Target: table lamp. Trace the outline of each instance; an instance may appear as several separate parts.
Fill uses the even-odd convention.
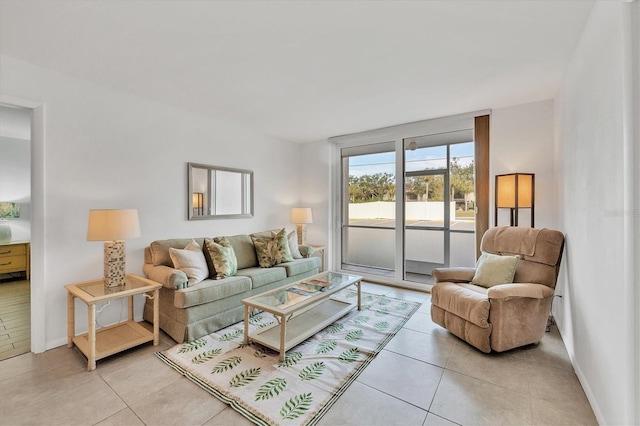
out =
[[[0,243],[6,243],[11,242],[12,238],[11,229],[9,224],[6,219],[12,219],[20,217],[19,205],[18,203],[8,202],[0,202]]]
[[[291,208],[291,222],[297,225],[298,244],[302,245],[306,244],[306,224],[313,223],[313,219],[312,212],[311,208]]]
[[[123,209],[121,210],[90,210],[89,215],[87,238],[88,241],[104,241],[104,280],[106,288],[118,287],[124,285],[126,272],[125,263],[125,244],[124,239],[141,237],[138,215],[137,209]]]

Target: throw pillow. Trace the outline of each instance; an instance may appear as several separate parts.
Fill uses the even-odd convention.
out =
[[[285,229],[284,228],[274,236],[270,238],[252,236],[259,264],[260,267],[265,268],[271,267],[281,263],[293,261],[294,259],[289,248],[287,236]]]
[[[488,288],[500,284],[512,283],[519,258],[518,256],[502,256],[483,252],[478,261],[476,267],[476,271],[471,283]]]
[[[188,281],[188,286],[201,282],[209,276],[209,272],[205,258],[199,245],[193,240],[183,249],[169,248],[169,254],[176,269],[183,271],[187,275]]]
[[[238,265],[236,256],[234,250],[229,241],[226,237],[212,239],[205,238],[204,243],[204,251],[205,258],[209,267],[209,277],[213,279],[221,279],[226,277],[233,276],[237,273]]]
[[[302,259],[303,257],[300,252],[298,244],[297,230],[293,230],[293,231],[289,233],[287,237],[290,251],[294,259]]]

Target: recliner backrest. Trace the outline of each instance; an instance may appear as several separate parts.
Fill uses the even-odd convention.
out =
[[[503,226],[489,229],[484,235],[481,244],[481,251],[501,255],[516,255],[520,256],[513,283],[536,283],[555,288],[564,246],[564,236],[561,232],[545,228],[541,229]]]

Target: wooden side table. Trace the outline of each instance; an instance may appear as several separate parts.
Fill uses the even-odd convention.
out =
[[[314,249],[314,255],[316,252],[320,254],[321,262],[321,267],[319,271],[320,272],[325,272],[326,270],[326,246],[320,245],[307,244],[310,246]]]
[[[138,345],[151,341],[156,347],[159,343],[159,290],[163,285],[136,275],[126,275],[125,286],[113,288],[105,288],[103,279],[65,285],[68,292],[68,346],[73,347],[74,343],[88,359],[88,371],[95,370],[97,360],[101,359]],[[96,330],[96,303],[123,298],[128,296],[128,320],[123,322]],[[134,321],[134,312],[133,297],[138,293],[154,299],[153,332]],[[75,335],[75,297],[87,304],[88,310],[88,332],[80,335]],[[148,296],[148,292],[153,292],[153,296]]]
[[[25,272],[27,281],[30,279],[30,243],[27,241],[14,241],[7,243],[0,243],[0,273]]]

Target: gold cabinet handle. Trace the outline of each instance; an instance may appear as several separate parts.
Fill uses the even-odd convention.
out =
[[[13,262],[9,261],[8,263],[4,263],[0,264],[0,266],[6,266],[11,264]]]
[[[0,252],[0,255],[9,254],[11,253],[11,250],[8,251]]]

